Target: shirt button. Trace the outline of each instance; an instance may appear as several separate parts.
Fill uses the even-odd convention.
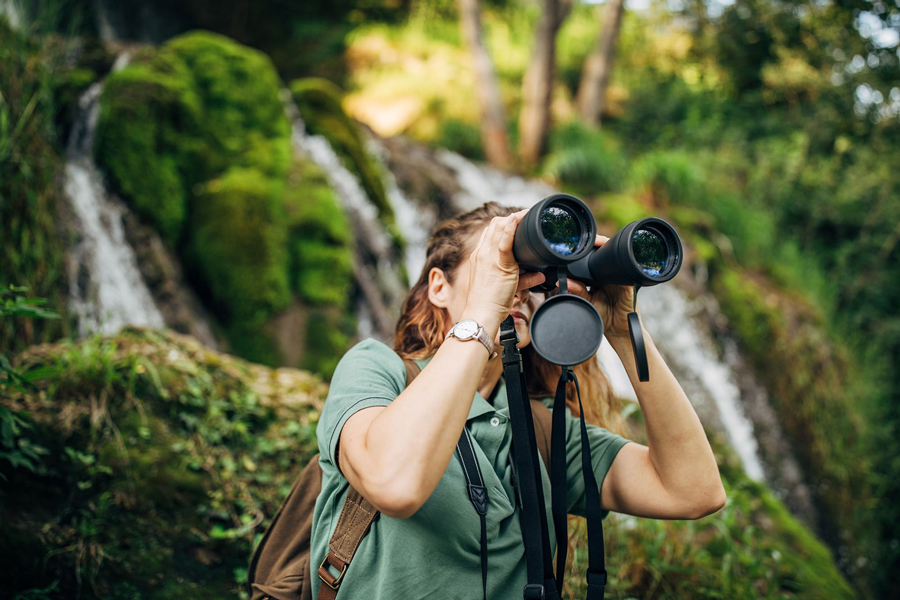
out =
[[[500,423],[500,419],[497,417],[493,417],[490,422],[492,426],[497,427]]]

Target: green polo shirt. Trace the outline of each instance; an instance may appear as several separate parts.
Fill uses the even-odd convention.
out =
[[[379,515],[360,545],[344,577],[338,598],[384,600],[428,598],[455,599],[481,599],[480,520],[468,497],[466,482],[459,460],[453,459],[427,502],[411,518],[399,519]],[[335,528],[349,485],[335,465],[334,456],[344,422],[358,410],[374,406],[386,406],[406,388],[406,370],[402,359],[390,347],[369,338],[350,349],[339,362],[318,424],[317,435],[323,473],[322,489],[315,506],[311,546],[311,573],[314,599],[321,583],[315,571],[328,551],[327,544]],[[509,456],[512,441],[505,384],[501,378],[493,406],[476,392],[467,420],[489,496],[487,519],[488,562],[487,597],[492,600],[521,599],[526,579],[526,562]],[[566,411],[566,446],[569,513],[582,515],[584,502],[579,421]],[[617,452],[628,440],[599,427],[587,425],[597,483],[601,484]],[[550,481],[543,463],[541,469],[551,542],[555,545],[550,513]],[[429,359],[417,361],[423,368]],[[552,397],[543,401],[552,406]]]

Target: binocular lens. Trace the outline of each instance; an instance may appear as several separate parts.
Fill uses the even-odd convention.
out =
[[[659,277],[666,272],[670,256],[665,239],[658,232],[646,229],[636,229],[632,237],[632,246],[634,257],[640,268],[645,274],[651,277]]]
[[[569,256],[579,250],[579,242],[582,236],[580,224],[574,213],[567,207],[559,205],[549,205],[542,209],[540,216],[540,223],[541,231],[547,244],[553,251],[562,256]]]

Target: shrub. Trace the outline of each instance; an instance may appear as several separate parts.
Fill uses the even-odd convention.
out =
[[[670,203],[679,204],[696,205],[699,197],[707,192],[704,188],[702,174],[692,158],[683,152],[674,151],[651,152],[640,158],[632,167],[630,174],[632,186],[647,191],[655,202],[664,206]]]
[[[550,137],[550,151],[544,164],[544,171],[564,185],[573,187],[576,191],[586,195],[591,195],[620,189],[625,169],[624,160],[611,140],[602,132],[589,128],[576,120],[553,131]]]

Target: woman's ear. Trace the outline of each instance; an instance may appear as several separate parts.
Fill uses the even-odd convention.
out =
[[[436,307],[445,308],[449,306],[452,295],[451,285],[442,269],[433,266],[428,273],[428,297],[430,302]]]

